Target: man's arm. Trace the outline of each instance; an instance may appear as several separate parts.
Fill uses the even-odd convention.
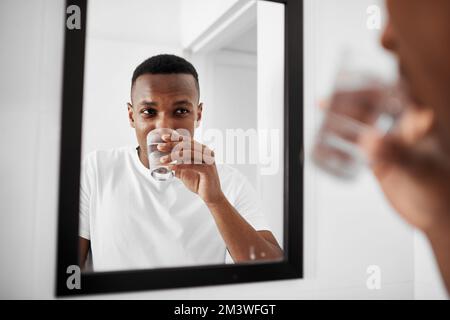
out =
[[[256,231],[234,208],[224,196],[221,200],[214,204],[207,205],[214,218],[219,230],[231,256],[236,263],[254,260],[275,260],[283,258],[283,252],[272,233],[269,231]]]
[[[226,198],[221,189],[219,177],[214,159],[214,152],[204,145],[190,138],[184,140],[174,132],[172,136],[168,134],[161,137],[165,143],[157,145],[159,150],[165,152],[171,152],[171,154],[160,158],[161,162],[169,165],[170,169],[175,171],[175,176],[182,181],[189,190],[199,195],[208,207],[225,242],[231,256],[236,263],[254,260],[266,260],[281,259],[284,254],[270,231],[256,231],[237,211]],[[176,160],[178,164],[169,164]]]
[[[450,224],[448,225],[442,224],[434,229],[427,232],[425,232],[427,237],[429,240],[434,253],[436,258],[437,263],[441,272],[442,277],[448,293],[450,293]]]
[[[88,253],[90,248],[90,240],[84,239],[86,238],[79,237],[79,261],[81,270],[84,270],[87,258]]]

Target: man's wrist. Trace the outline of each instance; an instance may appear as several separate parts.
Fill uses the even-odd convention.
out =
[[[210,201],[205,201],[205,203],[209,209],[213,212],[216,211],[221,208],[225,207],[228,203],[228,201],[224,194],[221,191],[220,194],[212,200]]]

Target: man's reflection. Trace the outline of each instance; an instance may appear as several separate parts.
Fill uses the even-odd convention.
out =
[[[267,224],[255,191],[245,177],[235,169],[226,165],[216,165],[208,147],[190,138],[191,149],[183,149],[183,158],[198,158],[198,152],[209,154],[211,158],[200,163],[172,163],[174,153],[162,158],[161,162],[169,164],[177,177],[168,182],[159,182],[150,177],[147,150],[147,134],[159,128],[174,130],[182,129],[192,137],[201,120],[203,107],[199,100],[200,92],[197,72],[189,62],[182,58],[172,55],[158,55],[148,59],[137,67],[132,78],[131,101],[128,105],[129,123],[136,133],[138,147],[125,147],[91,153],[83,160],[80,194],[80,265],[84,266],[90,248],[93,270],[115,270],[226,263],[227,252],[235,263],[257,260],[272,260],[282,258],[283,253]],[[173,133],[162,135],[163,142],[157,146],[160,151],[168,152],[187,141]],[[109,106],[102,106],[105,113]]]

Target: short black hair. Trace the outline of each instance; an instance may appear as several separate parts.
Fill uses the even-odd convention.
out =
[[[137,66],[133,73],[131,86],[133,86],[137,78],[142,75],[147,74],[189,74],[193,76],[195,80],[199,96],[200,94],[200,90],[199,85],[198,74],[194,66],[189,62],[183,58],[175,55],[169,54],[158,54],[160,55],[153,56],[147,59]]]

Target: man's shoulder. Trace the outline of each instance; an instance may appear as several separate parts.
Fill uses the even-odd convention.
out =
[[[130,157],[132,151],[136,147],[128,146],[124,146],[122,147],[118,147],[107,149],[100,149],[89,152],[83,159],[83,163],[85,166],[100,167],[115,165],[120,163]]]
[[[233,206],[237,206],[245,198],[244,202],[253,201],[252,199],[255,199],[255,188],[250,181],[247,176],[247,175],[240,171],[239,169],[229,165],[225,164],[218,166],[218,170],[222,191]]]
[[[246,181],[246,177],[236,168],[230,165],[226,164],[217,164],[216,166],[220,178],[221,184],[228,184],[231,186],[236,186],[237,184],[241,184]]]

